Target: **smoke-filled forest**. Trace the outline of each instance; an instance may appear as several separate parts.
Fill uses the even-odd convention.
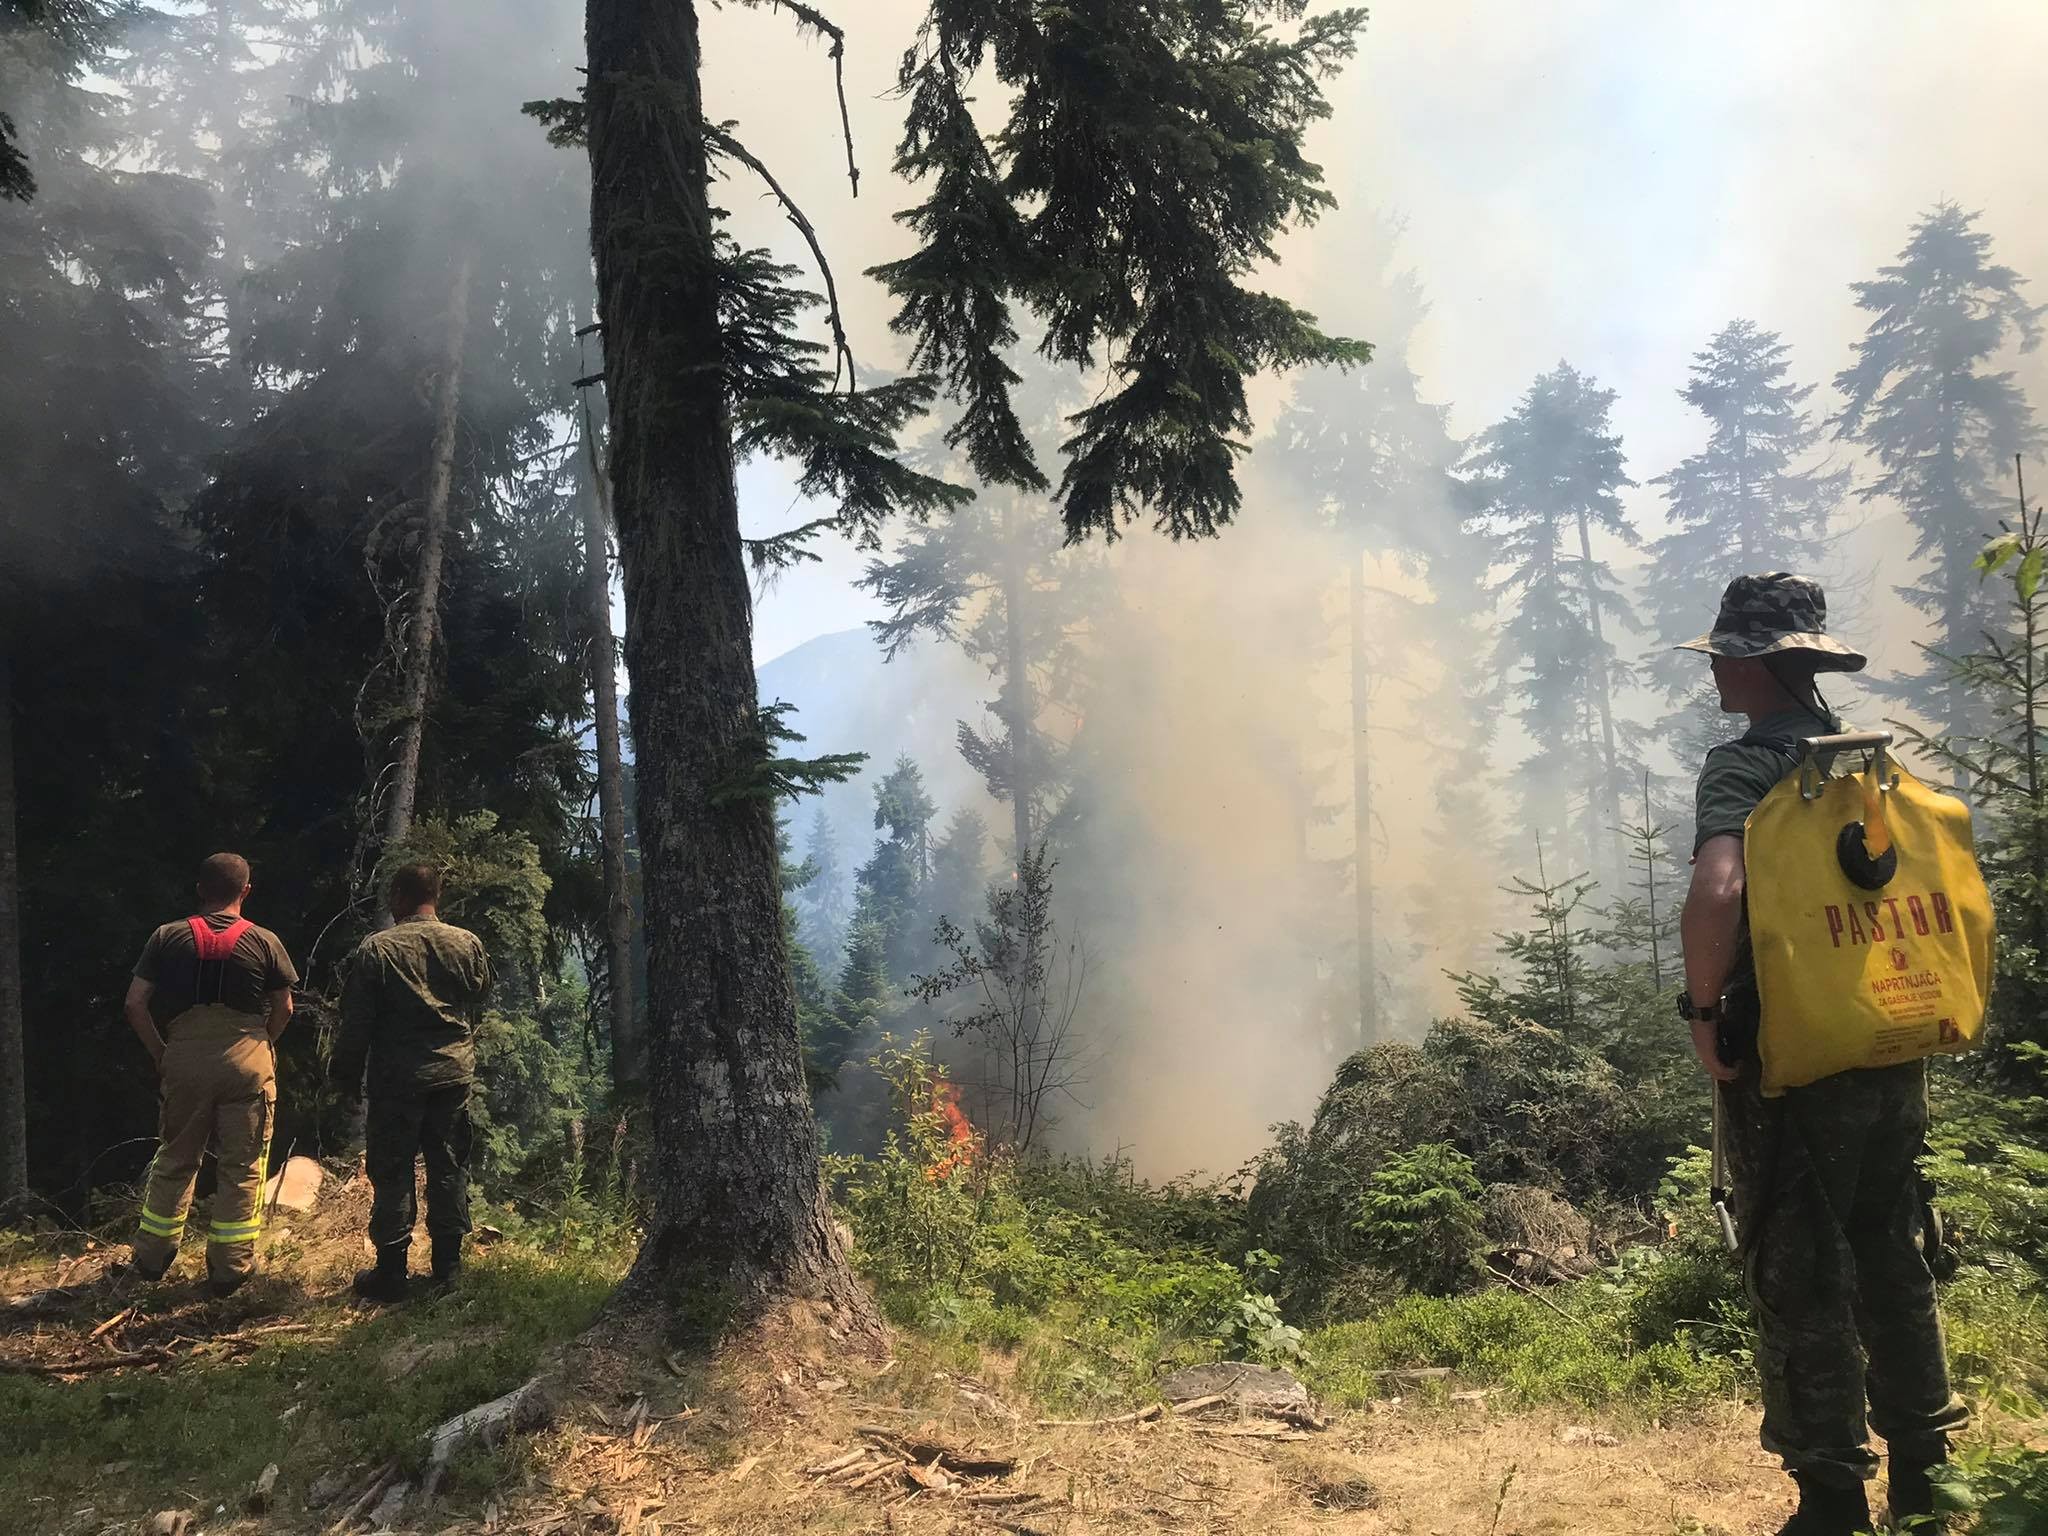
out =
[[[1267,1530],[1742,1533],[1780,1529],[1769,1350],[1716,1228],[1711,1085],[1671,1000],[1689,981],[1697,783],[1711,748],[1743,733],[1692,641],[1738,575],[1793,571],[1826,590],[1825,628],[1871,660],[1821,687],[1848,729],[1890,731],[1910,772],[1966,806],[1999,937],[1982,1047],[1935,1063],[1921,1165],[1960,1428],[1932,1520],[1895,1528],[2048,1532],[2048,660],[2043,207],[2031,67],[2048,29],[2036,7],[1454,5],[1311,9],[1300,0],[666,0],[0,0],[0,1214],[0,1495],[33,1531]],[[224,1141],[206,1157],[182,1266],[153,1291],[123,1258],[159,1169],[163,1087],[131,1030],[136,956],[220,850],[248,861],[247,908],[296,969],[257,1179],[306,1164],[319,1196],[264,1193],[253,1283],[201,1293],[202,1207],[230,1182]],[[440,917],[479,936],[492,980],[474,1004],[470,1256],[455,1286],[380,1313],[351,1298],[381,1133],[374,1065],[366,1119],[345,994],[390,920],[389,882],[422,864],[445,878]]]

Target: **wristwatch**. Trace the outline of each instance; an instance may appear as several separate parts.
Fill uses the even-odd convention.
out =
[[[1688,991],[1680,991],[1676,1001],[1679,1016],[1689,1022],[1719,1023],[1721,1018],[1721,1004],[1719,999],[1705,1006],[1695,1005]]]

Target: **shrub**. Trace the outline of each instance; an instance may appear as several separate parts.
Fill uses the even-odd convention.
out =
[[[1745,1378],[1739,1360],[1702,1351],[1689,1331],[1647,1347],[1636,1347],[1626,1335],[1626,1299],[1596,1280],[1554,1288],[1542,1299],[1503,1289],[1485,1289],[1456,1297],[1404,1296],[1370,1318],[1320,1330],[1307,1337],[1305,1378],[1317,1393],[1340,1405],[1357,1406],[1387,1393],[1390,1371],[1437,1367],[1450,1369],[1461,1382],[1500,1388],[1515,1405],[1565,1404],[1582,1407],[1626,1408],[1647,1416],[1732,1395]]]
[[[1368,1177],[1355,1226],[1368,1260],[1418,1290],[1439,1294],[1467,1288],[1479,1277],[1483,1191],[1470,1158],[1447,1143],[1430,1142],[1392,1156]]]
[[[944,1103],[947,1083],[921,1038],[875,1057],[874,1071],[890,1082],[900,1118],[876,1157],[843,1156],[826,1160],[837,1200],[855,1236],[855,1258],[892,1317],[993,1343],[1022,1343],[1027,1317],[1070,1343],[1026,1353],[1055,1393],[1070,1398],[1143,1385],[1159,1364],[1239,1352],[1252,1358],[1285,1359],[1299,1351],[1300,1335],[1239,1268],[1181,1233],[1233,1231],[1224,1195],[1182,1182],[1157,1191],[1130,1177],[1127,1165],[1048,1164],[1025,1168],[973,1146],[964,1156]],[[1252,1267],[1267,1275],[1269,1254]]]

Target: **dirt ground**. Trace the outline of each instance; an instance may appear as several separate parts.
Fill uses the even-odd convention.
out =
[[[1035,1421],[1007,1402],[994,1370],[984,1380],[935,1370],[919,1380],[896,1361],[849,1363],[825,1321],[797,1319],[724,1367],[718,1384],[685,1416],[641,1419],[635,1404],[606,1408],[602,1398],[631,1391],[621,1384],[588,1396],[581,1416],[543,1441],[539,1477],[467,1530],[773,1536],[792,1530],[897,1533],[1004,1531],[1016,1536],[1170,1532],[1339,1532],[1370,1536],[1748,1536],[1775,1531],[1791,1509],[1790,1484],[1756,1445],[1754,1414],[1732,1407],[1677,1427],[1618,1429],[1557,1414],[1499,1414],[1480,1402],[1445,1406],[1390,1402],[1308,1432],[1216,1406],[1193,1415],[1081,1427]],[[968,1476],[946,1490],[919,1488],[899,1470],[855,1490],[842,1484],[888,1465],[881,1450],[908,1442],[949,1448],[949,1462],[979,1458],[1012,1462],[1008,1475]],[[870,1446],[869,1458],[833,1472],[820,1471]],[[906,1407],[899,1397],[935,1399]]]

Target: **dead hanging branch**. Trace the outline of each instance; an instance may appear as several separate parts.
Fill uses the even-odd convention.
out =
[[[808,30],[828,39],[831,45],[829,54],[834,66],[836,90],[842,125],[842,134],[852,195],[858,198],[860,175],[856,162],[845,83],[844,63],[846,39],[844,30],[813,7],[798,0],[741,0],[750,7],[780,10],[792,17],[800,31]]]
[[[725,154],[747,166],[763,181],[807,243],[825,284],[828,320],[833,336],[835,359],[833,391],[837,391],[842,366],[850,389],[857,386],[857,374],[832,271],[813,223],[763,163],[732,135],[730,122],[707,128],[707,147],[715,154]]]

